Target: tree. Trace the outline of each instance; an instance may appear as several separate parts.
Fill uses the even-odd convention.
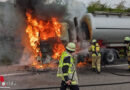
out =
[[[108,6],[105,4],[101,4],[100,0],[99,0],[95,2],[91,2],[88,7],[87,10],[88,8],[88,12],[101,11],[108,11]]]
[[[118,12],[116,13],[120,12],[118,13],[125,12],[130,12],[130,8],[126,8],[124,4],[125,4],[125,1],[121,1],[116,7],[117,8],[110,8],[112,7],[105,5],[107,4],[101,4],[100,0],[99,0],[95,2],[91,2],[88,7],[87,9],[89,13],[94,13],[92,12],[98,11],[111,12]]]
[[[122,1],[115,7],[118,9],[123,9],[121,10],[125,9],[124,3],[125,5],[126,1]]]

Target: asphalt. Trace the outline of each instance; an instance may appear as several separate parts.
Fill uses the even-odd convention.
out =
[[[78,73],[79,81],[80,90],[130,90],[130,73],[127,69],[128,66],[127,63],[119,63],[121,64],[113,65],[102,66],[102,72],[99,74],[98,74],[95,72],[91,71],[91,69],[89,65],[83,68],[79,68],[77,69]],[[36,73],[32,72],[25,71],[21,69],[22,70],[20,70],[18,65],[14,66],[0,66],[0,75],[3,75],[6,83],[8,87],[13,90],[22,89],[28,90],[34,88],[36,89],[34,90],[38,90],[39,87],[39,90],[59,90],[59,88],[49,89],[43,89],[41,88],[59,87],[60,85],[61,80],[55,76],[57,75],[56,74],[57,70],[52,70],[41,72]],[[0,90],[4,90],[6,89],[0,88]],[[6,90],[8,90],[7,87]]]

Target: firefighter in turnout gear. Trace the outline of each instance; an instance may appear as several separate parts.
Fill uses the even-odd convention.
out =
[[[127,44],[125,48],[127,58],[128,62],[128,68],[130,72],[130,37],[125,37],[124,40],[125,43]]]
[[[95,38],[94,40],[93,38],[91,48],[90,47],[89,51],[92,52],[92,70],[97,72],[98,73],[102,72],[101,71],[101,58],[100,47]]]
[[[78,83],[78,79],[76,69],[76,67],[74,63],[75,61],[74,57],[72,55],[73,52],[75,52],[76,47],[75,43],[69,42],[71,43],[68,43],[66,47],[66,51],[63,52],[60,58],[59,63],[57,74],[57,77],[60,77],[62,79],[61,86],[60,90],[67,90],[65,89],[70,88],[70,90],[79,90]]]

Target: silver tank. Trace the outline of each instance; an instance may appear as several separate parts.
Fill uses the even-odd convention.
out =
[[[130,36],[130,16],[128,15],[121,15],[123,16],[116,14],[118,15],[114,14],[113,15],[111,14],[112,15],[106,14],[108,15],[102,14],[94,14],[96,15],[89,13],[88,14],[84,16],[81,22],[82,31],[83,30],[84,30],[86,34],[86,37],[88,40],[94,38],[98,40],[103,40],[103,42],[108,43],[122,43],[124,41],[124,37],[126,36]]]

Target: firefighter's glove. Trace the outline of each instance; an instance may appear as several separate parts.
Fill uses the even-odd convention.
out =
[[[69,80],[67,81],[66,82],[67,85],[71,85],[71,80]]]

